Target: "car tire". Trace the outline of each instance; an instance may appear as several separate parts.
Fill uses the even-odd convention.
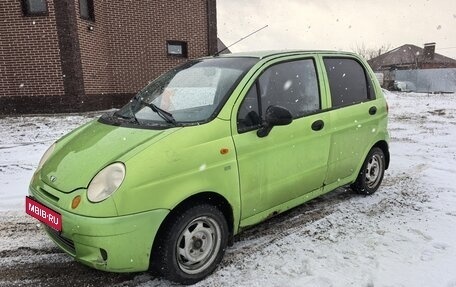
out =
[[[206,204],[200,204],[177,212],[165,223],[170,224],[163,231],[159,239],[159,243],[151,261],[157,265],[160,275],[169,280],[182,284],[193,284],[203,279],[213,272],[222,259],[228,242],[229,234],[227,222],[223,214],[219,209],[212,205]]]
[[[364,162],[356,180],[352,185],[353,190],[360,194],[369,195],[374,193],[379,187],[383,179],[385,168],[385,159],[383,151],[377,147],[373,147],[369,152]]]

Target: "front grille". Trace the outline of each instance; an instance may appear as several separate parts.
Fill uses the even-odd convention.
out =
[[[48,198],[56,202],[60,201],[59,200],[59,198],[53,195],[44,189],[45,188],[40,187],[38,188],[41,193],[42,194]]]
[[[76,255],[76,253],[74,243],[73,241],[64,237],[57,231],[49,227],[46,227],[46,230],[48,233],[52,238],[54,240],[60,245],[68,252],[74,256]]]

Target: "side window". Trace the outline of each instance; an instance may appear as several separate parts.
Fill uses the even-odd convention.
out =
[[[347,58],[324,58],[324,62],[329,81],[332,105],[334,107],[339,107],[364,102],[374,98],[371,86],[367,80],[366,74],[364,68],[356,60]]]
[[[244,132],[255,129],[261,125],[262,121],[262,117],[269,106],[275,105],[283,107],[289,110],[295,119],[320,110],[320,97],[318,80],[313,59],[305,59],[296,61],[280,63],[270,67],[262,73],[255,83],[250,89],[243,101],[238,112],[238,132]]]
[[[244,99],[239,109],[237,118],[238,132],[242,133],[250,130],[258,128],[261,124],[261,118],[259,110],[258,95],[257,90],[258,82],[254,82],[256,83],[252,86],[247,94]]]
[[[277,105],[286,108],[290,111],[294,118],[298,118],[310,113],[314,112],[320,109],[320,98],[318,84],[314,62],[310,59],[281,63],[271,67],[262,74],[259,79],[261,95],[262,112],[264,115],[267,108],[272,105]]]

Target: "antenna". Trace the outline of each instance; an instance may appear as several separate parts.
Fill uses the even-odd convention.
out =
[[[266,25],[262,27],[249,34],[244,37],[242,37],[237,41],[228,46],[221,50],[215,53],[214,56],[217,56],[222,52],[226,50],[236,44],[247,38],[264,29],[268,27],[268,25]]]

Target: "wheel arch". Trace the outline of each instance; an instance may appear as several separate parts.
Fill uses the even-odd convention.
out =
[[[376,147],[380,148],[383,152],[385,157],[385,170],[388,169],[390,161],[390,156],[388,143],[386,141],[382,140],[380,141],[378,141],[372,148]]]
[[[161,243],[160,239],[166,230],[170,226],[172,221],[176,219],[176,215],[180,213],[179,212],[197,204],[201,204],[201,203],[213,205],[221,211],[225,218],[227,222],[229,234],[228,244],[232,246],[234,234],[234,218],[233,209],[228,201],[221,195],[217,193],[213,192],[200,192],[202,193],[195,194],[187,198],[174,207],[169,213],[160,225],[160,226],[153,241],[151,253],[151,265],[152,269],[156,269],[153,258],[155,258],[154,254],[156,253],[157,249]]]

